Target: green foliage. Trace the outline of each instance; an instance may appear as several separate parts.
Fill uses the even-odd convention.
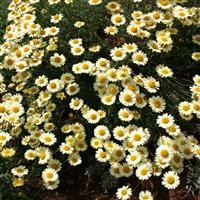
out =
[[[7,18],[8,10],[7,8],[9,4],[9,1],[7,0],[3,0],[1,1],[0,2],[0,42],[4,41],[3,40],[3,34],[4,36],[5,29],[7,22]]]

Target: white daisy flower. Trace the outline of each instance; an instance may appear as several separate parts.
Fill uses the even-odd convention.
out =
[[[0,145],[4,146],[11,138],[11,135],[9,133],[1,132],[0,133]]]
[[[158,158],[163,160],[163,162],[168,162],[172,159],[173,155],[173,150],[170,146],[166,145],[160,145],[156,150],[156,157],[158,157]]]
[[[173,125],[174,123],[174,119],[172,115],[166,113],[162,115],[160,115],[158,116],[157,121],[158,126],[165,129]]]
[[[102,125],[99,125],[94,129],[94,133],[95,137],[96,137],[101,140],[106,140],[110,138],[111,136],[109,130],[106,126]]]
[[[180,179],[178,175],[173,171],[169,171],[165,173],[162,179],[162,185],[168,189],[174,189],[178,187],[180,183]]]
[[[40,142],[41,142],[45,145],[52,146],[57,140],[54,134],[52,133],[42,133],[40,137],[39,138]]]
[[[178,107],[179,113],[181,113],[183,115],[189,115],[193,112],[192,111],[191,103],[190,103],[186,101],[182,102],[181,102]]]
[[[64,85],[62,81],[58,79],[53,79],[52,81],[51,79],[47,85],[47,90],[52,93],[55,93],[63,89]]]
[[[60,152],[63,154],[72,154],[74,150],[74,149],[71,145],[71,143],[64,142],[62,143],[61,144],[59,147]]]
[[[35,84],[40,87],[42,87],[46,86],[48,82],[48,78],[44,75],[40,76],[35,79]]]
[[[78,84],[76,83],[71,83],[69,84],[68,84],[66,88],[65,89],[65,90],[67,94],[67,95],[72,96],[76,94],[80,91],[80,88]]]
[[[76,166],[82,163],[82,160],[79,154],[78,153],[74,153],[70,155],[69,154],[68,161],[71,166]]]
[[[149,98],[148,103],[149,101],[149,105],[154,112],[159,113],[164,111],[166,103],[164,99],[162,97],[158,96],[151,96],[153,97]]]
[[[25,168],[27,167],[20,165],[22,166],[15,167],[17,168],[12,168],[11,173],[15,176],[22,177],[28,174],[29,170],[27,169]]]
[[[119,100],[124,106],[133,106],[135,103],[135,94],[130,90],[126,89],[121,92],[120,91]]]
[[[111,58],[115,61],[120,61],[124,60],[125,56],[126,58],[126,53],[122,48],[116,47],[113,49],[112,49],[110,54]]]
[[[63,54],[59,55],[60,54],[56,53],[54,55],[50,57],[50,61],[51,65],[52,65],[56,67],[60,67],[64,65],[66,60],[65,56]]]
[[[134,151],[131,151],[129,155],[127,156],[126,161],[128,164],[134,167],[136,167],[140,162],[142,158],[141,154],[137,151],[136,150],[132,150]]]
[[[125,15],[119,14],[114,14],[113,16],[112,14],[111,21],[115,26],[120,26],[124,24],[125,24],[126,20],[127,19],[123,16]]]
[[[132,141],[134,145],[138,146],[143,145],[147,142],[150,136],[149,131],[147,129],[143,129],[142,127],[140,128],[138,128],[130,132],[129,137],[131,141]]]
[[[148,92],[152,93],[156,93],[160,86],[160,85],[159,81],[156,81],[156,79],[152,77],[147,77],[149,78],[144,78],[144,87]]]
[[[121,200],[126,200],[130,198],[132,194],[132,189],[127,186],[124,186],[120,188],[119,187],[116,194],[118,199]]]
[[[127,122],[132,120],[133,119],[133,115],[131,111],[129,109],[125,108],[121,108],[118,113],[118,116],[120,120],[125,121]]]
[[[139,194],[139,200],[153,200],[153,196],[151,192],[147,190],[145,191],[141,191]]]
[[[84,103],[82,99],[76,98],[72,98],[70,104],[69,105],[71,109],[76,110],[80,110],[83,105],[83,103]]]
[[[138,65],[146,65],[148,61],[148,58],[146,54],[141,51],[136,51],[138,52],[133,53],[132,58],[133,63],[137,64]]]
[[[152,175],[152,166],[148,161],[147,163],[141,164],[141,165],[137,167],[136,172],[136,176],[137,176],[139,180],[148,180]]]
[[[110,156],[108,152],[103,150],[103,148],[102,150],[101,148],[97,150],[95,156],[96,159],[100,162],[107,162],[110,158]]]
[[[44,181],[45,182],[52,181],[56,181],[58,179],[58,175],[56,170],[48,167],[49,168],[44,169],[42,173],[42,178]]]
[[[113,131],[113,135],[115,139],[121,141],[125,139],[126,139],[127,135],[128,137],[128,133],[127,130],[122,126],[116,126]]]

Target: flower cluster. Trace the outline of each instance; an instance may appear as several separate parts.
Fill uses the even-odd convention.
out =
[[[130,2],[93,0],[84,1],[62,0],[50,0],[46,1],[38,0],[14,0],[9,4],[8,24],[4,38],[4,42],[0,47],[0,67],[2,71],[0,75],[0,90],[2,94],[0,105],[0,121],[1,125],[0,140],[0,155],[6,159],[13,159],[18,166],[12,166],[13,183],[14,187],[22,186],[29,177],[31,163],[37,164],[44,186],[50,190],[56,189],[60,183],[59,172],[64,164],[63,159],[67,160],[70,166],[76,166],[82,163],[81,152],[88,150],[93,152],[93,159],[99,162],[108,163],[110,174],[116,178],[129,177],[135,174],[140,181],[147,180],[154,176],[161,176],[162,185],[168,189],[175,189],[180,183],[180,174],[184,169],[184,160],[195,158],[200,158],[200,146],[197,139],[181,126],[181,120],[189,121],[194,117],[200,119],[200,75],[193,76],[194,85],[189,88],[192,93],[191,102],[179,92],[185,89],[176,76],[176,63],[166,61],[166,56],[171,54],[177,48],[176,43],[185,33],[181,30],[199,26],[200,8],[188,6],[187,0],[157,0],[152,3],[146,3],[141,0],[135,0]],[[125,186],[117,190],[117,198],[126,200],[133,194],[131,188]],[[195,47],[195,52],[190,52],[188,59],[195,65],[200,59],[200,54]],[[139,195],[140,200],[153,198],[151,191],[142,191]],[[200,44],[200,35],[195,33],[190,39],[198,48]],[[182,98],[177,101],[176,94],[171,95],[171,85]],[[80,6],[82,10],[80,16],[75,15]],[[171,101],[175,101],[175,105],[171,106]],[[144,4],[144,9],[138,9]]]

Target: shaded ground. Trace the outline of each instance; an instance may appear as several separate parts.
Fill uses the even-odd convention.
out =
[[[59,189],[53,191],[41,190],[41,183],[34,183],[30,189],[31,196],[30,196],[32,200],[117,200],[115,194],[115,190],[106,193],[102,188],[100,184],[100,181],[89,178],[84,172],[83,168],[81,166],[76,168],[66,169],[66,173],[61,176],[63,180],[60,185]],[[168,191],[161,187],[160,180],[155,180],[144,182],[138,187],[134,183],[130,183],[130,187],[134,190],[136,188],[133,192],[133,197],[132,195],[131,200],[138,200],[137,196],[139,192],[143,189],[148,189],[152,191],[154,195],[154,200],[200,200],[200,195],[193,196],[192,194],[188,193],[185,187],[185,177],[183,177],[185,173],[184,172],[181,178],[181,185],[175,190]]]

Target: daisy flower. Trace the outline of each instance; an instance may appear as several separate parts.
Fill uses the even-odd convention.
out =
[[[130,140],[135,144],[133,145],[139,146],[145,144],[148,140],[150,136],[148,130],[144,130],[143,128],[137,128],[137,129],[130,132],[129,136]]]
[[[156,5],[157,3],[157,6],[163,9],[168,9],[172,7],[173,5],[170,0],[157,0]]]
[[[156,52],[160,53],[161,51],[161,47],[159,43],[156,42],[158,41],[151,40],[147,43],[147,47],[148,46],[151,51],[152,49],[152,52]]]
[[[70,155],[69,154],[68,161],[71,166],[76,166],[82,163],[82,160],[79,154],[78,153],[74,153]]]
[[[182,102],[181,102],[178,107],[179,113],[183,114],[184,115],[189,115],[193,112],[192,111],[191,103],[190,103],[186,101]]]
[[[157,121],[158,126],[165,129],[166,128],[170,127],[172,124],[173,126],[174,120],[173,116],[170,116],[172,115],[165,113],[167,114],[160,115],[158,116]]]
[[[74,27],[79,28],[83,27],[85,24],[85,22],[83,21],[77,21],[74,23]]]
[[[173,150],[170,146],[166,145],[160,145],[156,150],[156,157],[158,157],[158,158],[163,160],[163,162],[168,162],[172,159],[173,155]]]
[[[125,15],[119,14],[114,14],[113,16],[112,14],[111,21],[115,26],[121,26],[121,25],[125,24],[126,20],[124,16]]]
[[[196,158],[200,159],[200,145],[194,145],[193,149],[192,150],[194,154],[194,155]]]
[[[113,49],[112,49],[110,54],[111,58],[115,61],[120,61],[124,60],[125,56],[126,58],[126,53],[122,48],[116,47]]]
[[[189,15],[188,9],[185,8],[178,5],[173,8],[173,13],[174,17],[180,19],[184,19],[190,16]]]
[[[122,126],[116,126],[113,131],[113,135],[115,139],[121,141],[125,139],[126,139],[127,135],[127,130]]]
[[[52,16],[51,17],[50,21],[55,24],[61,21],[63,17],[63,15],[61,14],[57,14]]]
[[[147,64],[148,60],[147,55],[141,51],[136,51],[138,52],[133,53],[132,58],[133,63],[137,64],[138,65],[142,65],[143,66]]]
[[[45,182],[52,181],[56,181],[58,179],[58,175],[56,170],[49,167],[45,169],[44,169],[42,173],[42,178],[44,181]]]
[[[28,169],[25,168],[27,167],[20,165],[22,166],[19,166],[15,168],[12,169],[11,172],[14,176],[22,177],[28,174]]]
[[[103,147],[103,145],[102,140],[101,140],[97,138],[93,137],[91,140],[90,144],[94,149],[98,149]]]
[[[47,148],[41,147],[40,149],[40,147],[36,149],[36,154],[39,159],[38,163],[41,164],[46,164],[50,158],[51,157],[51,153],[49,149]]]
[[[146,106],[147,102],[145,98],[145,94],[141,93],[137,93],[139,94],[136,94],[135,99],[135,106],[139,108],[142,108]]]
[[[65,73],[61,75],[61,79],[66,85],[66,83],[70,83],[74,81],[75,77],[70,73]]]
[[[62,83],[62,81],[58,79],[53,79],[52,81],[51,79],[47,85],[47,90],[52,93],[55,93],[61,90],[63,86]]]
[[[74,56],[78,56],[82,55],[85,51],[85,49],[81,46],[74,46],[71,48],[71,52]]]
[[[101,140],[106,140],[110,138],[111,136],[109,130],[106,126],[102,125],[99,125],[94,129],[94,133],[95,137],[96,137]]]
[[[35,159],[37,155],[36,156],[36,151],[31,149],[30,149],[26,150],[26,152],[24,154],[25,159],[30,160],[34,160]]]
[[[56,67],[60,67],[64,65],[66,60],[65,56],[63,54],[59,55],[60,54],[56,53],[54,55],[50,57],[50,61],[51,65],[52,65]]]
[[[74,149],[71,145],[71,143],[66,143],[65,142],[61,143],[61,145],[59,147],[60,152],[63,154],[72,154],[74,150]]]
[[[160,84],[157,80],[156,82],[156,79],[152,77],[147,77],[149,78],[145,78],[144,81],[144,87],[148,92],[152,93],[156,93],[160,86]]]
[[[110,156],[107,151],[104,151],[104,150],[100,148],[100,149],[97,150],[95,156],[96,159],[100,162],[107,162],[110,158]]]
[[[151,164],[147,162],[148,163],[141,164],[141,165],[137,167],[136,172],[136,176],[137,176],[139,180],[148,180],[152,175],[152,166]]]
[[[195,75],[193,78],[193,80],[195,84],[200,86],[200,76],[199,75]]]
[[[192,41],[197,44],[200,45],[200,34],[196,34],[198,35],[194,35],[192,38]]]
[[[102,3],[102,0],[88,0],[88,3],[91,5],[98,5]]]
[[[14,156],[16,151],[12,148],[4,148],[1,152],[1,154],[0,155],[3,157],[7,157],[5,158],[12,157]]]
[[[69,105],[71,109],[76,110],[80,110],[83,105],[83,103],[84,103],[82,99],[76,98],[72,98],[70,104]]]
[[[131,151],[130,153],[126,158],[126,162],[130,165],[136,167],[140,162],[142,158],[141,154],[137,151],[135,150]]]
[[[175,124],[174,124],[170,126],[166,129],[166,131],[167,133],[172,136],[177,136],[181,134],[181,131],[179,126]]]
[[[114,104],[116,100],[116,96],[112,95],[108,94],[110,95],[103,95],[101,98],[101,102],[106,105],[113,105]]]
[[[200,114],[200,102],[196,101],[195,101],[191,102],[191,104],[192,112],[198,115]]]
[[[127,121],[127,122],[132,120],[133,118],[132,112],[128,109],[126,108],[121,108],[118,113],[118,115],[119,119],[123,121]]]
[[[118,81],[117,73],[117,69],[112,68],[110,69],[109,69],[106,71],[107,77],[109,81],[114,82]]]
[[[98,123],[100,120],[101,119],[97,111],[96,111],[92,109],[90,110],[86,113],[85,117],[88,121],[89,123],[94,124]]]
[[[112,163],[109,172],[110,170],[110,174],[116,178],[120,178],[122,176],[121,173],[121,165],[120,164],[115,162],[116,163]]]
[[[120,188],[119,187],[116,193],[117,198],[120,200],[126,200],[130,198],[132,194],[132,189],[127,186],[124,186]]]
[[[69,84],[68,84],[66,88],[65,89],[65,90],[67,94],[67,95],[72,96],[76,94],[80,91],[80,88],[78,84],[76,83],[71,83]]]
[[[48,78],[44,75],[40,76],[39,77],[35,79],[35,84],[40,87],[42,87],[46,86],[48,82]]]
[[[88,48],[90,49],[87,49],[91,52],[95,53],[100,51],[101,47],[100,45],[94,45]]]
[[[106,8],[110,10],[112,12],[114,12],[120,10],[121,6],[120,4],[114,1],[110,1],[112,2],[108,2],[106,6]]]
[[[139,194],[139,200],[153,200],[153,196],[151,192],[147,190],[145,191],[141,191]]]
[[[82,44],[82,39],[80,38],[77,38],[69,40],[68,44],[72,47],[81,46]]]
[[[120,102],[125,106],[132,106],[134,105],[136,100],[135,99],[135,94],[130,90],[125,89],[124,91],[120,92],[119,99]]]
[[[45,188],[49,190],[53,190],[57,188],[58,187],[60,182],[59,179],[54,180],[56,181],[44,181],[43,185],[44,185]]]
[[[166,103],[162,97],[158,96],[154,96],[150,98],[149,97],[148,103],[149,101],[149,105],[154,112],[159,113],[164,111]]]
[[[130,177],[133,173],[133,167],[128,164],[129,163],[125,163],[121,165],[121,169],[120,167],[121,172],[120,172],[123,177]]]
[[[54,134],[52,133],[42,133],[42,134],[39,139],[40,141],[41,142],[45,145],[52,146],[57,140]]]
[[[12,185],[15,187],[19,187],[24,185],[25,183],[24,179],[22,178],[14,178],[12,182]]]
[[[139,27],[135,25],[131,24],[127,26],[127,33],[132,36],[137,36],[140,32],[141,31],[140,27]]]
[[[96,66],[98,70],[106,71],[110,66],[110,61],[105,58],[99,58],[96,62],[95,66]]]
[[[11,138],[11,137],[9,133],[1,132],[0,133],[0,145],[4,146]]]
[[[173,72],[169,67],[162,65],[158,65],[156,68],[156,70],[159,76],[164,77],[162,78],[172,77],[173,76]]]
[[[127,53],[132,53],[136,51],[137,51],[138,47],[135,43],[125,43],[122,47],[125,51]]]
[[[107,26],[106,28],[105,26],[104,32],[107,34],[114,35],[118,33],[118,28],[115,26]]]
[[[119,162],[124,159],[125,155],[125,151],[123,147],[119,146],[114,146],[112,150],[111,151],[111,156],[114,161],[115,162]]]
[[[180,183],[180,179],[178,175],[173,171],[169,171],[165,173],[162,179],[162,184],[165,188],[170,189],[174,189],[178,187]]]

